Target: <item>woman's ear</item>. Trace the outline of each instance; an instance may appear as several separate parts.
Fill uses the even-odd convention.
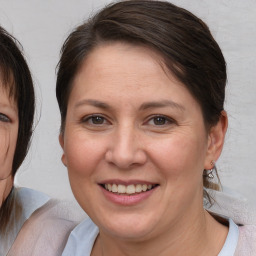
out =
[[[64,150],[64,135],[62,131],[59,136],[59,141],[61,148],[62,146],[63,153],[61,159],[62,163],[66,166],[67,166],[66,158]]]
[[[213,168],[212,167],[212,163],[217,161],[221,153],[224,143],[225,135],[227,130],[228,124],[228,120],[226,111],[223,110],[220,117],[218,122],[215,126],[211,127],[208,136],[208,145],[204,168],[208,170]]]

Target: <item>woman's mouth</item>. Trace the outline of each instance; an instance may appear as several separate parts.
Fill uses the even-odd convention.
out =
[[[160,184],[142,181],[136,180],[131,181],[111,180],[106,180],[99,184],[104,196],[107,200],[115,204],[125,206],[132,206],[137,205],[145,201],[146,202],[148,198],[149,198],[154,194],[158,193],[156,192],[158,187],[160,187]]]
[[[155,188],[159,184],[131,184],[127,185],[121,184],[113,184],[107,183],[105,184],[101,184],[102,187],[106,190],[115,194],[124,195],[132,195],[141,193],[146,192]]]

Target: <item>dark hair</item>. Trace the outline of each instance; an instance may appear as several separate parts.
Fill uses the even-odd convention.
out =
[[[226,74],[226,64],[222,53],[218,45],[212,36],[206,24],[200,19],[185,9],[176,6],[168,2],[147,0],[143,1],[131,0],[133,1],[123,1],[107,6],[86,22],[79,26],[69,35],[64,44],[61,51],[61,57],[58,65],[56,94],[61,114],[61,132],[64,128],[68,101],[70,93],[72,89],[72,82],[80,67],[84,60],[93,49],[100,45],[117,41],[143,45],[150,48],[158,53],[162,58],[166,67],[180,81],[184,84],[201,106],[206,128],[213,126],[218,122],[223,108],[225,96]],[[204,183],[207,187],[209,185],[205,175]]]
[[[17,105],[19,122],[18,134],[12,169],[12,176],[14,177],[17,171],[24,159],[27,153],[32,135],[35,104],[35,100],[33,83],[30,71],[22,53],[22,48],[20,43],[4,29],[0,26],[0,72],[2,85],[9,93],[9,97],[14,99]],[[11,193],[1,207],[0,209],[1,231],[8,220],[13,204],[14,204]]]

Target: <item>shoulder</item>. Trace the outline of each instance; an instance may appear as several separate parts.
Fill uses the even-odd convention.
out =
[[[235,255],[244,256],[251,256],[256,255],[256,225],[242,225],[244,226],[239,226],[239,238],[236,253]]]
[[[94,223],[88,216],[87,218],[83,220],[80,224],[76,226],[74,230],[73,229],[72,234],[74,234],[79,237],[84,237],[88,234],[93,234],[98,232],[98,228]]]
[[[223,191],[218,191],[207,189],[208,194],[214,199],[213,205],[205,205],[206,210],[207,210],[218,215],[226,218],[230,218],[236,223],[244,225],[251,224],[256,224],[256,209],[255,205],[251,203],[245,198],[241,195],[227,188],[223,188]]]
[[[239,226],[239,241],[244,242],[250,243],[255,242],[253,243],[255,246],[255,250],[256,248],[256,225],[245,225],[243,226]]]
[[[97,237],[99,232],[98,228],[92,221],[88,216],[86,219],[77,226],[75,228],[71,233],[69,237],[65,248],[62,255],[65,256],[74,255],[79,256],[86,255],[90,255],[94,243]]]
[[[61,202],[54,200],[50,200],[42,207],[36,210],[32,215],[25,223],[15,242],[10,255],[25,256],[54,256],[61,255],[67,241],[69,235],[72,230],[82,218],[82,215],[78,206],[73,203],[69,202]]]
[[[45,204],[50,200],[50,197],[42,192],[27,188],[21,187],[19,188],[15,188],[15,192],[17,199],[20,203],[22,207],[23,214],[25,219],[28,219],[34,211],[41,207]]]
[[[222,217],[227,218],[231,218],[238,225],[239,229],[239,234],[238,243],[236,249],[235,255],[240,256],[252,256],[256,255],[256,211],[255,206],[249,202],[243,197],[235,192],[225,188],[224,191],[218,192],[220,191],[214,191],[210,190],[208,191],[215,201],[213,205],[209,208],[207,210]]]
[[[34,212],[45,204],[50,200],[50,197],[45,194],[44,193],[27,188],[19,187],[21,188],[14,187],[11,192],[10,197],[11,206],[9,216],[7,229],[8,231],[2,237],[0,234],[0,255],[3,251],[9,251],[13,244],[17,236],[22,228],[24,224],[30,217]]]

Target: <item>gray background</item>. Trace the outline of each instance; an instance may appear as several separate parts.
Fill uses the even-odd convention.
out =
[[[66,170],[60,161],[61,151],[58,141],[60,118],[55,97],[55,68],[58,61],[60,47],[72,28],[88,18],[90,14],[111,1],[85,0],[0,0],[0,24],[17,37],[23,45],[26,57],[31,68],[36,87],[37,103],[37,120],[40,120],[36,128],[31,149],[28,157],[20,169],[15,181],[19,185],[40,190],[54,197],[72,199],[72,193],[70,189]],[[226,103],[225,107],[228,112],[229,120],[229,128],[223,153],[217,164],[223,185],[233,189],[242,194],[256,205],[256,173],[255,169],[256,143],[256,86],[256,1],[252,0],[173,0],[172,2],[191,11],[203,19],[209,26],[215,38],[220,45],[226,59],[228,68],[228,80]]]

